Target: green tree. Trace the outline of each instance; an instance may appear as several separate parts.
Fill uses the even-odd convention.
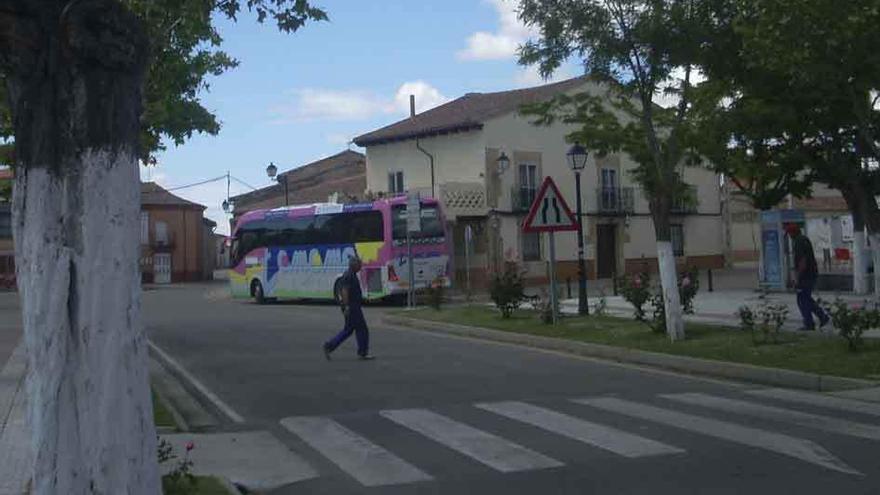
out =
[[[542,75],[549,75],[571,56],[582,60],[587,74],[604,89],[598,94],[565,95],[527,108],[525,113],[537,116],[536,124],[547,124],[557,121],[580,126],[580,130],[571,134],[568,140],[580,142],[601,155],[614,152],[626,152],[638,164],[632,175],[647,196],[654,224],[668,333],[672,340],[683,338],[684,332],[670,232],[670,214],[676,201],[687,200],[688,188],[682,177],[683,166],[696,163],[697,157],[690,152],[693,87],[695,64],[708,22],[706,2],[698,0],[521,0],[519,14],[525,23],[540,30],[539,39],[526,43],[520,50],[520,64],[538,64]],[[678,103],[668,108],[659,107],[654,100],[663,94],[676,98]]]
[[[181,143],[194,132],[218,132],[217,120],[197,100],[207,74],[219,74],[236,63],[219,49],[221,40],[211,22],[220,15],[234,19],[243,7],[256,13],[259,22],[271,20],[283,31],[294,31],[308,21],[325,19],[324,12],[301,0],[0,0],[0,72],[7,106],[0,115],[1,136],[14,141],[15,180],[13,206],[13,228],[28,361],[28,400],[33,452],[32,492],[37,494],[72,493],[123,493],[156,494],[160,492],[147,372],[147,343],[140,320],[139,225],[139,161],[160,148],[160,135]]]
[[[875,241],[880,241],[880,215],[875,198],[880,191],[877,178],[878,142],[880,115],[877,110],[877,91],[880,80],[880,55],[872,48],[880,31],[880,4],[873,0],[834,1],[826,0],[725,0],[713,5],[713,43],[708,45],[701,66],[715,92],[717,106],[704,105],[706,121],[744,118],[752,140],[772,147],[765,160],[746,162],[739,172],[747,176],[788,177],[777,191],[781,193],[804,194],[803,183],[818,180],[840,190],[853,216],[856,233],[856,292],[865,292],[864,227],[868,228]],[[749,141],[735,141],[736,133],[721,133],[716,136],[704,132],[704,144],[717,150],[730,149],[737,153],[752,151],[751,160],[758,157]],[[875,262],[880,262],[880,247],[873,241]],[[715,163],[725,167],[730,163],[722,158]]]

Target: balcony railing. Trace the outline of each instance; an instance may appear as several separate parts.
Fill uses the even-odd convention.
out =
[[[598,189],[596,194],[597,198],[597,211],[602,214],[618,215],[634,213],[634,189],[629,187],[619,188],[602,187]]]
[[[536,197],[536,189],[525,187],[517,186],[511,189],[511,210],[515,212],[527,212],[530,208]]]
[[[671,208],[671,212],[675,214],[687,214],[696,213],[698,209],[697,187],[690,185],[686,187],[686,193],[674,201]]]

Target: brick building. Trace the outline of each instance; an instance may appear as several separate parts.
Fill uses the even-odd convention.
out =
[[[285,206],[285,200],[290,204],[308,204],[328,201],[334,194],[339,202],[348,202],[363,199],[366,188],[366,173],[365,156],[357,151],[347,150],[325,158],[278,174],[278,184],[240,195],[231,198],[233,205],[233,225],[239,216],[248,211]],[[287,198],[285,198],[285,180],[287,184]]]
[[[141,223],[140,227],[142,280],[147,283],[164,283],[206,280],[211,278],[216,257],[213,251],[213,229],[217,225],[212,221],[205,219],[203,214],[206,207],[179,197],[152,182],[141,183]]]

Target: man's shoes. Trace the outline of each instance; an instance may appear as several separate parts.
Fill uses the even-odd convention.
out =
[[[331,351],[328,346],[325,343],[322,347],[324,355],[326,360],[329,361],[331,360]]]
[[[374,358],[376,357],[370,354],[365,354],[367,355],[359,355],[359,359],[365,361],[372,360],[376,359]]]

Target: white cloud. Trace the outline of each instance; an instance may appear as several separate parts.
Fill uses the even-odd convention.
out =
[[[328,121],[355,121],[368,119],[381,114],[409,114],[409,94],[415,94],[417,111],[425,111],[449,100],[440,91],[425,81],[418,80],[403,83],[398,89],[393,97],[383,97],[367,91],[359,90],[334,90],[310,88],[292,90],[293,102],[274,106],[270,111],[273,115],[273,123],[283,124],[293,122]]]
[[[460,60],[500,60],[512,58],[516,55],[518,47],[531,37],[537,34],[536,31],[524,25],[518,18],[516,10],[517,6],[517,0],[483,0],[493,7],[498,15],[498,30],[494,32],[480,31],[469,36],[467,40],[467,47],[456,54]]]

